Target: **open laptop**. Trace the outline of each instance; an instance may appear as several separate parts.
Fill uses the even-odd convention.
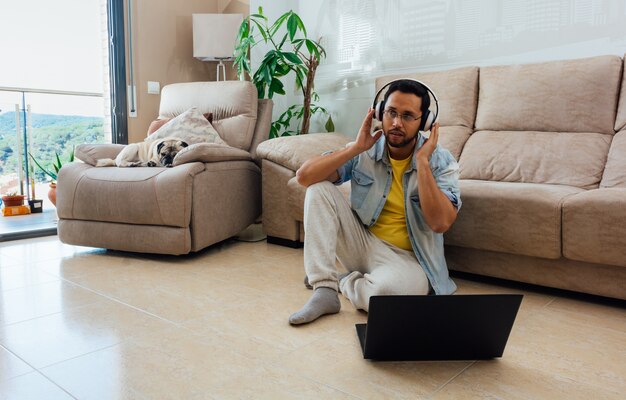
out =
[[[467,360],[488,359],[502,356],[507,341],[523,297],[517,294],[489,294],[487,295],[435,295],[413,296],[372,296],[370,299],[367,324],[356,324],[356,328],[365,359],[393,361],[410,360]]]

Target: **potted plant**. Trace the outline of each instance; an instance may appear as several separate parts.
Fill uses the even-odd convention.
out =
[[[63,163],[58,153],[55,150],[55,158],[52,164],[52,168],[45,168],[33,155],[29,153],[29,155],[33,161],[41,171],[52,179],[50,183],[50,189],[48,193],[48,197],[52,204],[56,206],[56,183],[58,174],[63,165]],[[74,149],[71,150],[69,157],[68,162],[74,162]]]
[[[304,25],[300,17],[292,11],[283,14],[274,23],[270,24],[261,7],[259,7],[258,13],[246,17],[239,28],[234,54],[236,67],[241,80],[247,73],[257,88],[259,98],[272,98],[274,94],[285,95],[284,85],[281,79],[293,72],[295,76],[296,88],[302,92],[303,103],[290,106],[271,126],[270,137],[309,133],[311,115],[320,112],[328,116],[325,127],[328,132],[334,131],[334,125],[331,116],[325,108],[315,104],[320,98],[314,90],[314,81],[316,70],[322,59],[327,55],[320,42],[309,39]],[[249,58],[250,50],[260,43],[266,43],[271,47],[256,70],[253,73]],[[289,130],[293,117],[299,123],[298,131]],[[286,24],[285,34],[279,29]]]
[[[26,196],[22,195],[18,195],[17,192],[13,191],[2,196],[2,204],[6,207],[19,206],[23,205]]]

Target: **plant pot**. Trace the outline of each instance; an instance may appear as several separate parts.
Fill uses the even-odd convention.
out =
[[[54,183],[50,183],[49,188],[50,186],[50,189],[48,193],[48,197],[52,204],[56,207],[56,184]]]
[[[4,206],[8,207],[15,206],[19,206],[24,204],[25,195],[20,195],[10,196],[4,195],[6,196],[2,196],[2,201]]]

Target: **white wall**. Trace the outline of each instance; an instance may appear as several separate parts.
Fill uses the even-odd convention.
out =
[[[337,130],[349,135],[355,135],[375,93],[373,79],[382,75],[449,69],[470,65],[480,66],[517,63],[527,63],[610,54],[622,56],[626,53],[626,0],[363,0],[281,1],[257,0],[251,2],[251,13],[262,5],[266,14],[281,9],[276,16],[292,7],[302,18],[312,39],[321,37],[328,54],[326,61],[319,67],[316,79],[316,89],[321,98],[320,103],[331,110]],[[296,101],[295,94],[284,103],[288,105]],[[282,104],[277,104],[276,115],[283,111]],[[311,131],[323,131],[323,127],[314,125]]]

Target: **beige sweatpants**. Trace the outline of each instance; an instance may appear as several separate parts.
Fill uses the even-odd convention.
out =
[[[348,202],[335,185],[326,180],[308,187],[305,198],[304,213],[305,242],[304,247],[304,265],[309,281],[314,287],[327,287],[338,290],[336,259],[351,273],[341,281],[341,292],[358,309],[368,310],[370,296],[379,295],[423,295],[429,292],[429,283],[413,252],[401,249],[378,238],[365,227],[351,208]]]

